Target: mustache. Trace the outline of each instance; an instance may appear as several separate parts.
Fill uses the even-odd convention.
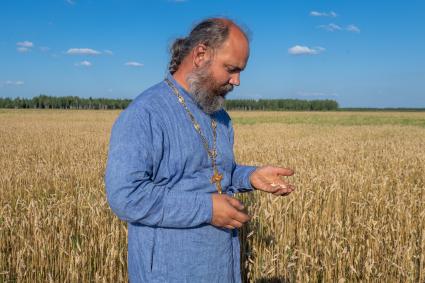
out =
[[[234,86],[230,84],[225,84],[227,85],[222,86],[216,90],[216,93],[221,96],[225,96],[228,93],[232,91],[233,91],[234,87]]]

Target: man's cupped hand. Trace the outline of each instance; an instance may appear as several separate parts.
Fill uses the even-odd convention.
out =
[[[292,185],[281,178],[287,176],[291,176],[295,173],[292,169],[279,167],[269,166],[263,166],[258,168],[251,174],[250,179],[251,184],[255,189],[274,194],[274,195],[279,196],[286,196],[295,190],[295,186]]]

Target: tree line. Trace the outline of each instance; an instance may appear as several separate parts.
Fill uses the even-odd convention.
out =
[[[225,105],[227,110],[242,110],[246,111],[253,110],[265,110],[278,111],[282,110],[305,111],[325,111],[336,110],[338,109],[338,105],[337,101],[333,100],[312,100],[290,99],[261,99],[257,100],[249,99],[241,99],[237,100],[227,100]]]
[[[131,103],[132,99],[91,98],[83,98],[76,96],[67,96],[59,97],[42,95],[31,98],[0,98],[0,108],[12,108],[35,109],[125,109]],[[245,111],[256,110],[263,110],[278,111],[283,110],[306,111],[323,111],[338,110],[338,103],[334,100],[312,100],[290,99],[261,99],[257,100],[251,99],[238,99],[234,100],[225,100],[225,108],[228,110],[241,110]]]
[[[0,98],[0,108],[12,108],[35,109],[123,109],[127,107],[131,101],[131,99],[121,99],[99,98],[83,98],[76,96],[67,96],[59,97],[43,95],[41,95],[31,98],[22,98],[18,97],[13,99],[9,98]]]

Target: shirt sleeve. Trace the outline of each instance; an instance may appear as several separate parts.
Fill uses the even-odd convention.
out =
[[[250,181],[250,176],[257,168],[257,166],[250,166],[237,164],[233,159],[233,166],[231,180],[231,185],[233,189],[236,193],[240,193],[253,191],[254,189]],[[232,149],[234,144],[234,132],[233,127],[231,121],[229,123],[230,138]]]
[[[191,192],[174,192],[170,187],[157,185],[152,180],[152,174],[157,164],[154,164],[153,152],[162,152],[163,146],[162,130],[157,120],[153,116],[151,112],[145,109],[126,109],[121,114],[112,127],[105,177],[107,199],[112,210],[122,220],[150,226],[177,228],[193,227],[205,223],[210,223],[212,216],[212,201],[211,194]]]

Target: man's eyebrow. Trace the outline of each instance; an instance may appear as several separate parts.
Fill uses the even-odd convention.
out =
[[[243,68],[241,68],[237,66],[229,64],[225,64],[226,66],[227,67],[228,67],[234,70],[235,71],[243,71]]]

